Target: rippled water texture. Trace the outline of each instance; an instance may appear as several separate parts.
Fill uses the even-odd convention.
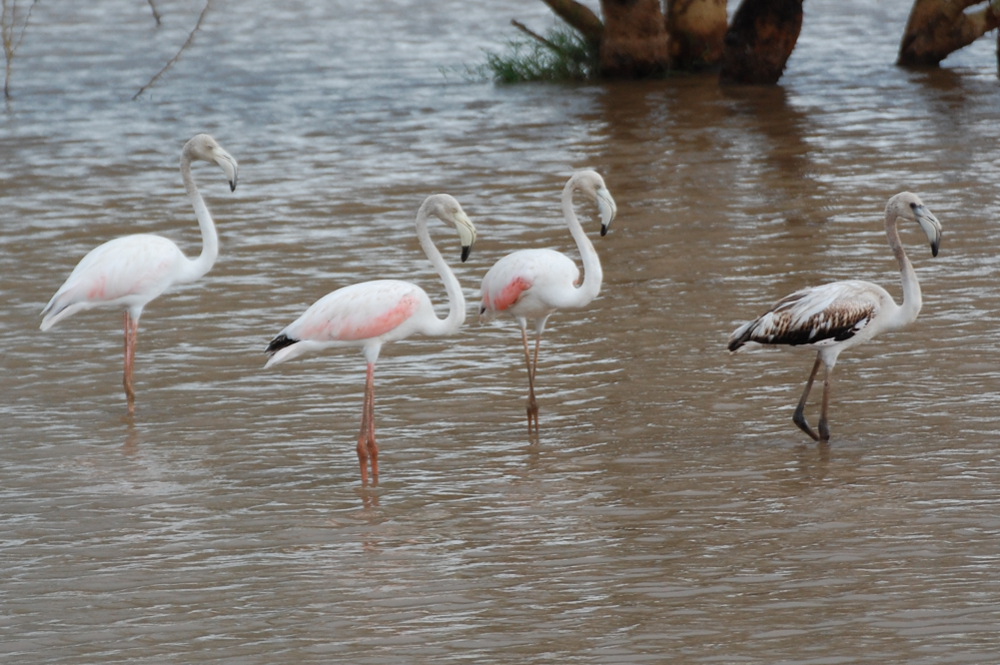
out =
[[[503,87],[469,80],[460,70],[512,35],[511,17],[543,30],[550,20],[541,2],[218,2],[187,53],[145,96],[129,100],[182,43],[202,4],[158,1],[165,25],[155,28],[147,3],[136,2],[39,3],[14,65],[13,100],[0,118],[0,330],[3,334],[0,469],[0,661],[15,663],[760,663],[988,663],[1000,654],[1000,493],[997,337],[998,84],[990,39],[948,59],[942,71],[910,72],[892,66],[910,2],[809,2],[802,37],[780,88],[720,90],[709,77],[631,84]],[[456,338],[407,340],[384,350],[377,375],[382,478],[377,489],[361,490],[355,450],[365,361],[351,348],[263,370],[263,345],[313,301],[338,286],[379,276],[414,279],[443,307],[444,292],[419,250],[411,222],[424,195],[442,191],[457,196],[480,231],[472,258],[455,267],[469,300],[469,323]],[[796,287],[837,278],[871,278],[899,295],[898,275],[881,231],[885,200],[903,188],[917,192],[944,223],[944,242],[935,260],[915,225],[902,233],[924,287],[924,311],[912,327],[844,354],[834,386],[829,447],[807,441],[789,419],[813,359],[807,352],[765,349],[729,355],[724,346],[731,329]],[[240,186],[231,194],[219,170],[201,163],[194,172],[218,223],[223,254],[207,278],[155,301],[143,315],[137,365],[138,414],[128,420],[121,388],[121,316],[108,310],[78,314],[45,334],[38,331],[39,312],[82,254],[98,243],[135,230],[162,233],[196,255],[198,230],[176,168],[181,144],[200,130],[210,132],[241,161]],[[580,208],[606,270],[603,294],[584,311],[558,313],[546,331],[538,377],[542,435],[532,446],[523,420],[526,378],[516,326],[475,322],[478,283],[491,263],[513,249],[548,245],[577,256],[559,216],[558,193],[573,168],[599,169],[618,202],[620,216],[602,239],[590,208]],[[454,233],[434,227],[443,252],[458,264]]]

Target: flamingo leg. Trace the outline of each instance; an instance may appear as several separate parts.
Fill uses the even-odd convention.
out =
[[[540,329],[536,336],[533,359],[531,368],[532,388],[531,397],[533,406],[534,418],[534,435],[537,440],[539,434],[539,410],[534,394],[534,380],[537,375],[537,368],[541,338],[541,333]]]
[[[522,325],[522,339],[529,382],[529,392],[526,410],[529,434],[533,434],[537,437],[539,429],[538,405],[535,394],[534,386],[534,382],[537,365],[538,351],[540,340],[540,335],[536,342],[533,362],[532,355],[530,351],[526,328]]]
[[[832,381],[832,368],[827,366],[824,379],[821,412],[820,419],[818,423],[819,436],[818,441],[822,443],[828,442],[830,438],[830,431],[827,417],[829,401],[830,389]]]
[[[374,412],[374,363],[368,363],[361,428],[357,448],[357,452],[361,471],[362,485],[369,485],[369,463],[371,466],[372,485],[377,485],[378,479],[378,449],[375,437]]]
[[[820,437],[812,428],[807,421],[804,412],[807,400],[811,390],[815,377],[822,362],[818,354],[817,357],[799,402],[793,416],[793,421],[799,428],[810,436],[813,440],[820,441]],[[825,403],[826,391],[824,389],[824,403],[823,412],[821,423],[821,429],[825,421],[826,408]]]
[[[379,451],[376,439],[375,414],[374,364],[372,364],[369,369],[368,375],[369,391],[368,410],[369,408],[369,428],[367,445],[371,466],[373,486],[378,484],[379,471],[378,462]]]
[[[123,385],[127,400],[128,415],[132,416],[135,412],[134,367],[134,363],[138,332],[138,318],[133,319],[130,313],[127,309],[124,314],[124,362]]]

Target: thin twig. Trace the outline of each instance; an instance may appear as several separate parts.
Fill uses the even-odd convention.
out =
[[[212,0],[206,0],[205,6],[187,39],[177,52],[150,80],[150,81],[139,89],[131,99],[135,100],[155,84],[157,80],[179,60],[182,54],[189,45],[193,42],[195,35],[199,30],[211,6]]]
[[[7,0],[3,0],[2,25],[2,37],[5,59],[4,98],[9,101],[11,97],[10,88],[10,79],[12,75],[13,61],[17,50],[23,42],[32,13],[39,0],[33,0],[27,11],[16,40],[14,36],[17,22],[17,4],[16,0],[11,5]]]
[[[513,18],[510,23],[515,27],[552,50],[560,54],[564,53],[564,49],[560,47],[556,44],[535,32],[530,29],[522,23]]]
[[[21,30],[13,50],[19,48],[24,39],[26,30],[30,21],[33,10],[40,0],[33,0],[28,10],[21,28]]]
[[[158,27],[162,24],[161,15],[158,11],[156,6],[154,0],[148,0],[148,3],[152,11],[153,16]]]

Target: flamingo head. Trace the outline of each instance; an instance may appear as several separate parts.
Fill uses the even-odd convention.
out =
[[[601,219],[601,236],[605,236],[617,213],[617,206],[603,179],[595,170],[584,170],[576,173],[572,176],[568,184],[573,190],[581,192],[593,200],[598,207]]]
[[[475,242],[477,233],[474,225],[455,198],[446,194],[436,194],[427,198],[422,207],[422,212],[427,215],[432,215],[455,227],[459,235],[462,249],[460,261],[465,262],[468,258]]]
[[[202,160],[218,165],[226,175],[232,191],[237,187],[238,164],[235,158],[219,145],[213,137],[207,134],[198,134],[189,140],[185,145],[182,152],[182,158],[188,161]]]
[[[940,222],[936,217],[922,202],[917,195],[907,192],[903,192],[891,198],[887,207],[887,212],[918,223],[925,233],[930,244],[932,256],[937,256],[942,236],[942,227]]]

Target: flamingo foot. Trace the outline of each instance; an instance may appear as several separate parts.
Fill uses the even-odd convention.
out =
[[[801,404],[796,410],[793,416],[793,421],[800,429],[811,437],[815,441],[820,441],[824,440],[813,429],[806,420],[802,406]],[[826,422],[821,422],[821,432]],[[827,432],[827,440],[830,434]]]
[[[538,437],[539,433],[539,410],[538,405],[533,396],[528,402],[526,408],[528,431],[530,436]]]
[[[357,451],[360,467],[362,486],[368,486],[370,480],[373,487],[378,485],[379,470],[378,461],[379,451],[376,440],[365,432],[359,439],[357,446]]]
[[[127,414],[131,417],[135,415],[136,408],[135,405],[135,393],[130,381],[127,378],[124,382],[125,391],[127,400]]]
[[[378,485],[379,473],[378,461],[379,451],[375,438],[371,437],[368,442],[367,448],[368,450],[368,455],[371,465],[372,483],[373,487]]]
[[[818,425],[819,433],[819,437],[816,439],[821,443],[825,443],[829,441],[830,437],[830,432],[828,423],[825,418],[821,418]]]

